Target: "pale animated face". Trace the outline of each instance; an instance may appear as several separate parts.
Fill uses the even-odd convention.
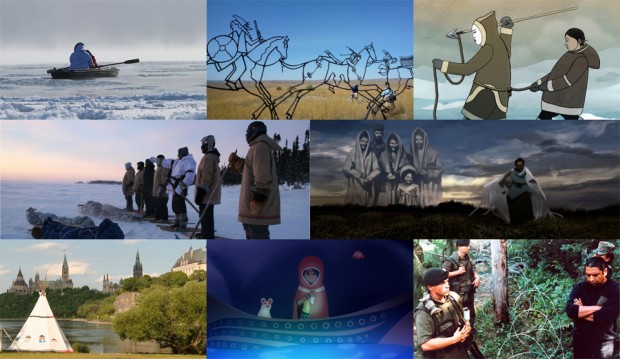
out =
[[[306,281],[311,285],[315,283],[318,278],[318,272],[312,269],[307,269],[303,271],[303,276]]]
[[[474,41],[477,45],[481,46],[482,42],[482,34],[480,30],[476,24],[472,25],[472,34]]]
[[[581,46],[578,40],[573,38],[568,35],[565,35],[565,47],[566,47],[568,51],[573,51],[578,50]]]

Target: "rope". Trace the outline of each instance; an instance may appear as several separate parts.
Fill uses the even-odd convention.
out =
[[[439,94],[438,90],[437,71],[433,64],[434,83],[435,89],[435,98],[433,112],[433,120],[437,120],[436,115]],[[464,55],[461,37],[460,38],[460,33],[456,33],[459,44],[460,53],[461,59],[461,63],[465,63],[464,59]],[[461,74],[461,79],[457,81],[452,80],[447,73],[444,74],[446,78],[451,84],[456,85],[460,84],[464,80],[465,76]]]
[[[529,90],[533,87],[529,86],[520,88],[514,88],[510,86],[508,88],[502,89],[497,88],[483,84],[474,81],[475,84],[486,89],[494,91],[503,92],[508,92],[510,97],[513,91],[524,91]],[[436,114],[438,103],[439,93],[438,89],[437,70],[433,65],[434,84],[435,90],[435,98],[433,110],[433,120],[437,120]],[[456,33],[459,43],[460,53],[461,59],[461,63],[465,63],[464,58],[463,48],[461,38],[461,32]],[[461,79],[457,81],[452,80],[447,73],[444,74],[446,78],[452,85],[456,85],[460,84],[464,80],[465,76],[461,74]]]

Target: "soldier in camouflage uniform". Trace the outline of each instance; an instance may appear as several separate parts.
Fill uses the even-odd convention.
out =
[[[607,270],[607,279],[612,279],[612,275],[614,255],[614,251],[615,247],[612,243],[604,241],[600,241],[597,248],[592,251],[594,257],[601,257],[605,262]]]
[[[471,327],[465,320],[460,297],[457,293],[451,292],[448,282],[448,272],[439,268],[430,268],[424,273],[423,280],[428,292],[420,301],[414,312],[415,322],[415,333],[416,349],[422,350],[423,358],[469,359],[466,342],[471,333]]]
[[[451,290],[459,294],[463,307],[469,308],[471,319],[471,326],[475,327],[475,319],[474,296],[475,290],[480,284],[480,279],[475,271],[475,266],[471,261],[468,255],[470,248],[470,239],[462,239],[456,241],[457,249],[452,255],[444,260],[442,266],[448,273],[449,282]]]

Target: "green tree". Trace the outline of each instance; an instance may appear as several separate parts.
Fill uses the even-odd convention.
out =
[[[136,307],[117,315],[113,323],[114,329],[121,338],[139,341],[155,340],[163,348],[170,347],[175,354],[204,354],[206,350],[206,282],[190,281],[181,287],[170,288],[155,284],[150,288],[143,291]]]
[[[198,282],[206,281],[206,271],[204,270],[196,270],[190,275],[189,279],[195,281],[200,281]]]
[[[167,287],[182,287],[189,281],[189,277],[183,272],[177,271],[175,272],[169,272],[162,275],[156,278],[154,283]]]

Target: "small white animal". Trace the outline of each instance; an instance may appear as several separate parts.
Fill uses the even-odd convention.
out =
[[[262,317],[271,318],[271,314],[270,312],[273,301],[272,297],[267,300],[265,298],[261,298],[261,308],[258,313],[257,316]]]

